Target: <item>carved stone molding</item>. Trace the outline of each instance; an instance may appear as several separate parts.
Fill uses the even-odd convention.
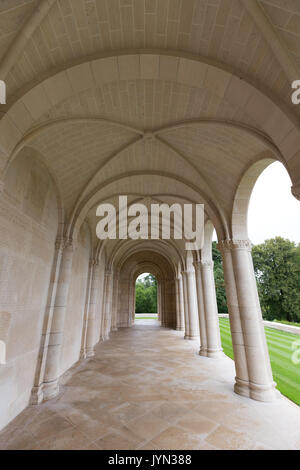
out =
[[[56,250],[66,250],[64,249],[74,250],[74,243],[72,239],[70,238],[62,237],[58,237],[55,242],[55,246]]]
[[[208,269],[206,268],[212,269],[214,265],[213,261],[201,261],[201,268],[204,269]]]
[[[229,251],[236,250],[238,249],[251,251],[252,247],[251,241],[247,240],[235,240],[230,239],[232,240],[222,240],[217,246],[220,251]]]

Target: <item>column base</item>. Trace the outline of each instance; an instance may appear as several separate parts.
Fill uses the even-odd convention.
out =
[[[176,327],[176,331],[183,331],[186,329],[183,327]]]
[[[95,352],[93,348],[89,349],[87,349],[85,353],[85,358],[95,357],[93,356],[95,356]]]
[[[35,387],[34,386],[31,393],[30,402],[31,405],[37,405],[41,404],[44,400],[43,388],[43,384],[40,385]]]
[[[250,398],[257,401],[266,402],[272,402],[276,400],[278,395],[275,388],[276,384],[274,382],[270,385],[261,385],[249,382],[244,381],[240,379],[236,378],[236,382],[234,386],[234,391],[235,393],[245,397]]]
[[[212,349],[208,348],[207,351],[207,357],[209,358],[213,358],[217,359],[220,358],[224,356],[223,349]]]
[[[198,335],[185,335],[184,338],[186,340],[197,340],[201,337]]]
[[[207,349],[201,347],[199,353],[199,355],[203,357],[207,357]]]
[[[50,400],[58,395],[59,391],[59,386],[58,379],[55,380],[47,383],[44,383],[43,386],[43,401],[47,401]]]

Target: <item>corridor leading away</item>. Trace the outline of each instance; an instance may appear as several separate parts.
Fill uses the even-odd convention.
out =
[[[197,354],[198,346],[197,341],[185,341],[182,333],[160,327],[156,320],[140,321],[132,328],[122,329],[112,334],[112,339],[96,346],[96,357],[81,362],[64,375],[59,396],[53,400],[38,406],[29,407],[11,423],[0,435],[0,448],[15,449],[149,449],[153,450],[160,449],[291,449],[300,447],[300,408],[281,396],[275,403],[261,403],[233,394],[234,362],[225,357],[218,360],[201,357]]]

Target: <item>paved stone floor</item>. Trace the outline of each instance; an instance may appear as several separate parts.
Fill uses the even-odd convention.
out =
[[[0,449],[154,449],[300,449],[300,408],[281,396],[274,404],[263,404],[233,394],[234,365],[232,361],[225,357],[219,360],[203,358],[197,355],[197,342],[185,341],[182,333],[160,328],[155,320],[141,321],[131,329],[122,329],[112,334],[112,340],[99,344],[94,358],[82,362],[64,375],[60,395],[54,400],[39,406],[30,406],[0,433]]]

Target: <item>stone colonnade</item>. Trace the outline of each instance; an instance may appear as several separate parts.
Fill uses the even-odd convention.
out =
[[[276,397],[263,326],[251,255],[251,247],[248,241],[223,240],[219,244],[222,255],[236,370],[235,384],[234,389],[236,393],[261,401],[271,401]],[[186,269],[176,274],[173,279],[159,279],[159,307],[162,326],[173,327],[180,331],[184,331],[184,338],[188,340],[199,340],[199,355],[209,358],[218,358],[223,355],[221,343],[212,259],[207,259],[207,253]],[[41,348],[32,395],[32,403],[38,403],[56,396],[59,390],[60,362],[62,351],[65,315],[71,278],[74,247],[72,240],[63,239],[56,243],[55,262],[49,292],[48,318],[47,327],[42,335]],[[134,306],[134,279],[122,279],[119,271],[105,268],[102,292],[100,288],[101,266],[97,259],[92,259],[90,264],[86,296],[86,313],[83,325],[81,357],[85,358],[94,356],[94,346],[100,340],[109,340],[110,332],[124,326],[131,326]],[[176,314],[173,321],[172,312],[173,307]],[[175,301],[174,306],[170,301],[173,297]],[[127,310],[123,305],[127,302]],[[129,291],[129,296],[124,295]]]

